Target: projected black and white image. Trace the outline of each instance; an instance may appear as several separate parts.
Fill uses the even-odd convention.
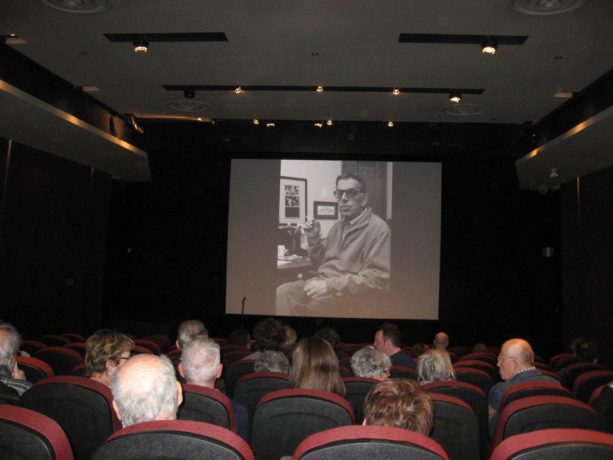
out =
[[[390,282],[390,263],[391,231],[387,221],[387,202],[392,199],[387,192],[387,177],[391,170],[383,163],[378,165],[368,162],[353,162],[353,169],[339,161],[318,162],[295,160],[282,160],[281,171],[299,170],[307,174],[306,181],[314,185],[319,182],[317,187],[311,187],[311,195],[317,198],[334,199],[335,206],[317,208],[315,204],[323,201],[313,201],[314,215],[306,216],[302,222],[286,224],[288,203],[299,191],[292,185],[282,181],[281,198],[284,202],[279,218],[281,235],[286,235],[277,247],[279,278],[275,306],[277,314],[313,316],[328,312],[355,308],[364,302],[381,301],[388,291]],[[326,220],[326,211],[338,214],[338,219],[334,221]],[[374,202],[379,205],[377,210],[373,209]]]
[[[341,160],[233,159],[229,210],[226,306],[227,313],[311,317],[401,319],[434,319],[438,317],[440,254],[441,165],[436,163]]]

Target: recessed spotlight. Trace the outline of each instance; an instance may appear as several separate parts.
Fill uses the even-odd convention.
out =
[[[400,94],[400,89],[398,88],[393,88],[392,93],[392,94],[396,96]]]
[[[551,169],[550,167],[550,172],[549,176],[551,179],[555,179],[559,177],[559,175],[557,171],[557,168],[552,167]]]
[[[197,121],[202,122],[203,121],[202,117],[197,117]]]
[[[329,126],[333,126],[333,121],[332,119],[329,119],[326,121],[326,125]]]
[[[495,55],[497,50],[497,44],[495,40],[488,38],[483,43],[481,53],[487,55]]]
[[[321,86],[317,86],[316,88],[316,92],[320,93],[324,91],[324,87],[320,85]]]
[[[195,96],[195,90],[192,88],[188,88],[184,89],[184,97],[188,99],[193,99]]]
[[[321,128],[325,125],[324,124],[323,122],[314,122],[314,127]]]
[[[274,128],[275,126],[275,122],[267,122],[266,125],[267,128]]]
[[[564,99],[568,99],[573,97],[573,92],[563,91],[560,90],[553,94],[553,97],[556,98]]]
[[[239,86],[235,88],[234,91],[235,94],[240,94],[244,91],[243,90],[241,86]]]
[[[449,95],[449,101],[452,103],[457,104],[461,102],[462,98],[461,94],[457,92],[454,92]]]
[[[387,123],[387,127],[391,128],[394,127],[394,122],[392,121],[388,121]]]
[[[259,119],[253,119],[253,124],[255,125],[259,125],[260,123]]]
[[[149,48],[149,44],[147,40],[143,39],[138,39],[140,40],[134,40],[133,45],[134,49],[133,47],[135,53],[147,53]]]

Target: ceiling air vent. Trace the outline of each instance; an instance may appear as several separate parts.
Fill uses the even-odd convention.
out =
[[[584,5],[589,0],[510,0],[511,7],[517,12],[528,15],[552,15],[566,13],[574,10]]]
[[[44,5],[63,12],[72,13],[77,13],[90,14],[103,12],[109,9],[111,6],[110,0],[38,0]]]
[[[448,115],[455,116],[459,116],[463,117],[479,115],[483,113],[484,111],[482,106],[475,104],[451,104],[443,107],[443,112]]]
[[[185,113],[198,113],[208,111],[212,106],[205,102],[193,99],[177,99],[179,100],[174,100],[167,103],[168,107],[173,110]]]

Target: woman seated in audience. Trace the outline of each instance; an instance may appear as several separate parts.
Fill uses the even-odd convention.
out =
[[[313,337],[301,339],[296,346],[292,355],[292,364],[289,376],[289,383],[291,388],[304,389],[312,389],[332,392],[344,397],[345,395],[345,387],[340,372],[340,367],[338,358],[329,343],[324,340]]]
[[[418,376],[418,383],[425,384],[442,380],[455,380],[455,374],[448,352],[433,349],[426,352],[419,357],[417,366]]]
[[[391,362],[388,355],[375,349],[373,346],[367,346],[353,353],[351,360],[351,368],[355,376],[362,377],[373,378],[377,380],[383,380],[389,378],[389,369],[391,366]]]
[[[430,395],[415,382],[408,379],[390,379],[378,383],[369,390],[364,401],[364,425],[388,426],[401,428],[428,436],[433,426],[433,407]]]
[[[86,344],[85,364],[86,370],[86,376],[109,387],[110,385],[111,376],[117,368],[130,358],[131,352],[134,348],[134,341],[125,334],[115,331],[103,329],[96,332],[87,339]]]

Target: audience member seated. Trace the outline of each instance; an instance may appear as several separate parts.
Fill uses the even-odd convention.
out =
[[[420,356],[431,349],[429,345],[425,343],[417,343],[407,349],[406,352],[409,356],[415,359],[419,358],[419,356]]]
[[[401,366],[415,369],[415,363],[408,355],[403,352],[400,346],[401,342],[401,332],[397,325],[389,323],[384,323],[383,325],[379,326],[376,332],[373,345],[377,350],[385,353],[389,356],[393,366]]]
[[[430,395],[414,381],[406,379],[389,379],[381,382],[374,386],[367,394],[364,403],[364,425],[391,426],[413,431],[428,436],[433,426],[433,407]]]
[[[240,328],[233,331],[230,335],[225,345],[235,345],[244,347],[249,350],[251,346],[251,335],[247,329]]]
[[[351,358],[351,368],[354,375],[360,377],[373,378],[379,380],[386,380],[389,376],[389,369],[391,366],[390,358],[386,354],[375,349],[371,346],[367,346],[355,352]]]
[[[540,370],[536,369],[534,365],[534,353],[530,344],[522,339],[516,338],[506,341],[502,347],[498,359],[498,364],[500,376],[503,381],[498,383],[492,387],[489,393],[489,402],[490,422],[489,427],[490,435],[494,434],[499,416],[500,405],[503,395],[507,389],[515,384],[532,381],[544,381],[559,384],[559,381],[554,378],[543,375]]]
[[[336,355],[340,357],[342,353],[341,344],[341,340],[340,336],[336,330],[330,327],[323,327],[316,331],[313,337],[321,339],[326,341],[332,348],[336,354]]]
[[[203,336],[195,337],[182,351],[181,362],[179,365],[179,371],[189,384],[202,386],[208,388],[215,389],[215,382],[222,375],[223,366],[220,361],[220,348],[217,343]],[[239,402],[231,399],[237,424],[237,433],[248,442],[250,437],[250,419],[247,407]]]
[[[4,323],[0,322],[0,382],[15,390],[20,395],[31,387],[31,383],[26,380],[24,372],[18,368],[16,359],[21,345],[21,337],[15,327],[8,323]]]
[[[265,350],[279,351],[286,338],[285,330],[280,322],[273,318],[267,318],[257,323],[253,330],[253,335],[255,342],[256,351],[245,357],[244,359],[250,359],[255,360]]]
[[[296,331],[292,326],[288,325],[283,326],[285,333],[285,340],[280,348],[285,352],[292,352],[293,348],[297,341],[297,335]]]
[[[444,351],[446,351],[449,345],[449,337],[446,333],[441,331],[441,332],[436,333],[433,341],[433,345],[434,349]]]
[[[332,392],[344,397],[345,395],[345,390],[340,371],[339,361],[337,356],[328,342],[314,337],[301,339],[295,348],[292,357],[292,364],[289,376],[289,388],[321,390]]]
[[[455,375],[449,354],[445,351],[434,349],[426,352],[419,357],[417,366],[418,376],[418,383],[425,384],[442,380],[455,380]]]
[[[475,343],[472,348],[471,351],[474,352],[489,352],[489,347],[484,343]]]
[[[598,348],[595,341],[588,339],[575,339],[571,346],[573,353],[576,357],[578,363],[587,363],[596,365],[598,362]],[[567,367],[564,367],[557,372],[558,380],[568,387],[572,387],[572,382],[570,382]]]
[[[286,355],[282,352],[269,350],[263,352],[256,358],[254,368],[256,373],[264,371],[272,372],[289,373],[290,364]]]
[[[197,320],[186,320],[181,323],[178,328],[177,335],[176,345],[179,350],[183,350],[195,337],[199,336],[203,336],[208,339],[208,332],[205,326],[201,321]]]
[[[111,381],[111,377],[117,368],[130,358],[131,352],[135,345],[133,340],[126,335],[116,331],[103,329],[96,332],[87,339],[86,343],[85,362],[86,376],[108,387]]]
[[[182,389],[176,378],[173,366],[166,356],[158,356],[151,354],[140,354],[132,357],[111,376],[111,390],[113,397],[113,406],[124,428],[138,423],[156,420],[175,420],[178,407],[182,402]]]

